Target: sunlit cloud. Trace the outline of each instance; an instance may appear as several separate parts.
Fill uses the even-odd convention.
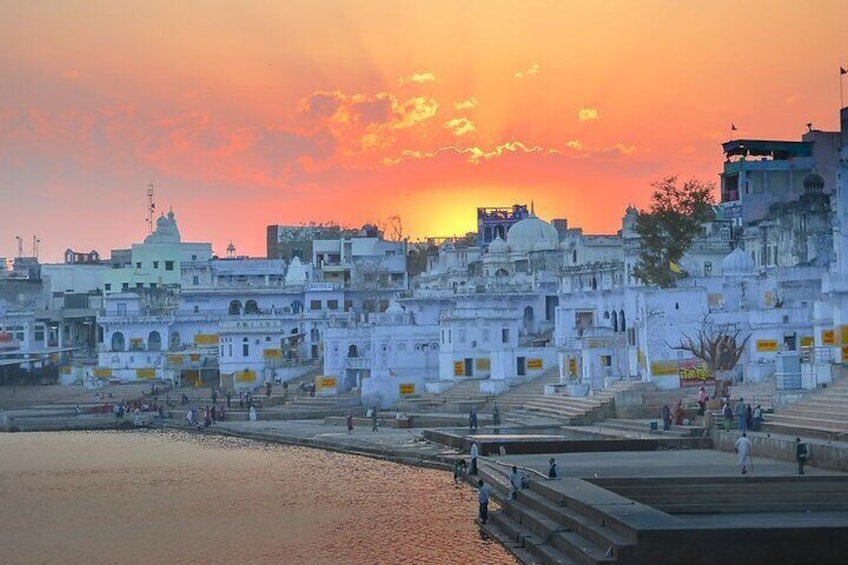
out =
[[[478,106],[478,102],[475,97],[472,96],[466,100],[460,101],[455,103],[454,107],[458,110],[472,109]]]
[[[476,128],[472,122],[465,117],[452,119],[443,125],[450,130],[452,134],[458,137],[476,131]]]
[[[574,139],[576,140],[570,140],[565,143],[565,146],[570,149],[577,151],[581,150],[583,146],[582,145],[581,141]]]
[[[580,121],[585,121],[594,120],[599,118],[599,113],[597,109],[593,108],[580,108],[578,111],[578,117]]]
[[[421,84],[435,81],[436,79],[435,75],[430,72],[426,72],[422,73],[416,73],[411,75],[407,77],[403,77],[398,79],[398,84],[402,85],[409,84]]]
[[[510,153],[522,153],[557,154],[561,151],[539,146],[529,146],[519,141],[513,141],[498,145],[488,151],[476,146],[458,147],[453,145],[441,147],[432,152],[413,150],[403,150],[397,158],[384,158],[384,165],[395,165],[403,161],[411,159],[433,159],[444,153],[450,153],[465,156],[468,163],[475,164],[490,160],[496,159]]]
[[[516,79],[520,79],[526,76],[529,76],[537,74],[540,72],[540,65],[535,63],[526,70],[517,72],[512,77]]]

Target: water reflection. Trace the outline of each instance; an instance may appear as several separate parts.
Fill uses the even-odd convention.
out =
[[[476,494],[467,487],[455,487],[448,473],[312,449],[275,445],[234,438],[166,431],[0,434],[0,495],[4,501],[0,511],[1,561],[8,563],[104,563],[118,560],[187,563],[516,563],[500,545],[482,538],[475,524]]]

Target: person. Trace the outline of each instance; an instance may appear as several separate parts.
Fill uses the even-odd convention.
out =
[[[550,458],[549,463],[548,478],[555,479],[559,478],[559,474],[558,467],[556,463],[554,458]]]
[[[730,407],[729,402],[724,402],[723,407],[722,413],[724,418],[724,431],[728,431],[730,430],[733,418],[733,412]]]
[[[227,409],[230,409],[231,407],[232,394],[230,390],[227,390],[226,395],[226,405]]]
[[[285,402],[288,398],[288,386],[289,386],[287,381],[283,381],[282,385],[283,389],[283,398]]]
[[[270,381],[269,381],[267,382],[266,383],[266,398],[270,398],[272,393],[272,385]]]
[[[477,423],[478,417],[475,409],[471,408],[469,415],[469,427],[470,431],[477,431]]]
[[[747,432],[747,416],[745,404],[744,399],[740,397],[735,407],[735,413],[737,421],[737,426],[740,432]]]
[[[353,424],[353,419],[352,415],[349,411],[346,416],[346,420],[347,430],[349,434],[352,433],[354,427]]]
[[[216,404],[217,402],[218,395],[217,394],[217,390],[213,387],[212,386],[211,393],[211,398],[212,404]]]
[[[517,466],[513,466],[511,474],[509,478],[510,488],[510,499],[517,499],[517,492],[523,488],[524,484],[524,479],[523,474],[519,472]]]
[[[472,442],[470,450],[471,466],[470,474],[474,475],[478,474],[477,460],[479,452],[478,446],[477,446],[476,442]]]
[[[378,416],[377,407],[376,405],[372,407],[371,412],[372,428],[372,432],[377,432],[378,430]]]
[[[670,429],[672,421],[671,414],[669,407],[666,403],[662,409],[663,431],[667,431]]]
[[[255,406],[251,406],[249,410],[249,420],[253,422],[253,421],[257,421],[257,414]]]
[[[501,422],[501,416],[497,401],[495,401],[493,411],[493,426],[500,426]]]
[[[457,458],[454,464],[453,474],[454,482],[457,483],[466,473],[466,469],[467,465],[464,458]]]
[[[479,522],[486,525],[488,518],[489,487],[485,485],[482,479],[478,481],[478,491],[479,513]]]
[[[75,412],[76,416],[80,416],[82,412],[82,411],[79,405],[76,405],[75,408]]]
[[[798,475],[805,475],[804,468],[805,464],[809,458],[809,451],[806,443],[802,442],[800,437],[796,437],[796,458],[798,465]]]
[[[699,391],[697,401],[699,408],[698,415],[702,416],[705,414],[706,406],[708,399],[708,395],[704,387],[702,386]]]
[[[738,456],[738,464],[741,468],[741,474],[747,474],[748,470],[747,466],[750,460],[751,454],[751,443],[747,436],[746,432],[743,432],[741,436],[735,441],[735,446]]]
[[[673,415],[673,419],[674,425],[683,425],[684,411],[682,405],[682,400],[679,400],[674,409]]]
[[[762,410],[761,405],[758,404],[754,409],[751,424],[751,429],[754,431],[758,431],[761,429],[761,425],[763,421]]]

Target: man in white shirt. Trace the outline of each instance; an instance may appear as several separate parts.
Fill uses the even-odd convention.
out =
[[[474,475],[478,475],[477,459],[479,452],[476,442],[473,442],[471,446],[470,451],[471,465],[470,474]]]
[[[750,461],[751,455],[751,443],[745,432],[735,441],[735,446],[738,456],[738,464],[741,468],[741,473],[744,474],[748,473],[747,465]]]

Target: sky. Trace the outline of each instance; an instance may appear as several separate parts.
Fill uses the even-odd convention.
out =
[[[648,207],[653,182],[670,175],[716,182],[722,166],[721,143],[734,137],[799,140],[810,121],[818,130],[838,129],[840,66],[848,68],[848,3],[843,0],[779,1],[579,0],[238,0],[1,0],[0,5],[0,256],[15,257],[19,235],[29,256],[36,237],[42,262],[59,262],[65,249],[108,251],[142,241],[148,232],[147,189],[152,182],[157,214],[173,208],[184,241],[210,242],[221,255],[231,240],[240,254],[264,256],[266,225],[318,223],[400,225],[405,238],[459,235],[476,229],[476,208],[531,204],[541,219],[564,218],[587,233],[615,233],[627,206]]]

